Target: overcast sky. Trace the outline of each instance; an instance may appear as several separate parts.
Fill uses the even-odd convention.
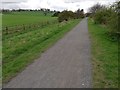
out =
[[[4,0],[0,1],[0,2],[2,5],[1,7],[5,9],[20,9],[18,8],[25,9],[37,9],[44,8],[48,8],[52,10],[58,10],[60,11],[65,10],[65,9],[74,11],[78,9],[78,8],[83,9],[84,9],[85,12],[87,12],[88,8],[97,3],[106,4],[106,5],[111,4],[116,1],[119,1],[117,0]]]

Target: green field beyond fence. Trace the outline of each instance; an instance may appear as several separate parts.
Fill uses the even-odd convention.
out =
[[[50,16],[54,13],[48,13],[48,15],[46,16],[41,12],[12,12],[10,13],[5,14],[1,15],[3,16],[2,28],[3,32],[2,30],[3,35],[3,39],[7,37],[8,38],[9,36],[13,36],[12,35],[26,32],[28,30],[34,30],[38,28],[42,28],[48,25],[53,24],[57,22],[57,18],[56,17],[52,17]]]
[[[50,17],[54,14],[53,13],[49,13],[45,16],[43,12],[38,12],[30,11],[32,12],[25,11],[27,12],[23,11],[25,12],[20,11],[22,12],[12,12],[6,13],[4,14],[3,12],[2,18],[3,22],[2,20],[2,26],[4,27],[9,26],[13,26],[27,24],[31,24],[38,23],[44,21],[50,21],[58,19],[55,17]]]

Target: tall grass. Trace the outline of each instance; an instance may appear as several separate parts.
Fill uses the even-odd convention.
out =
[[[95,88],[118,88],[118,66],[119,68],[118,63],[118,42],[114,42],[110,40],[107,34],[106,34],[108,30],[107,29],[106,27],[102,27],[101,25],[94,24],[90,19],[88,23],[89,27],[89,31],[92,43],[92,55],[93,71],[93,84]]]

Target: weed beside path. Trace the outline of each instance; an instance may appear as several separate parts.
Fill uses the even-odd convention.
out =
[[[107,33],[107,28],[105,27],[103,27],[99,25],[94,24],[90,19],[88,23],[89,27],[89,31],[92,43],[92,54],[93,70],[93,83],[95,88],[118,88],[118,42],[115,42],[111,41],[106,33]]]

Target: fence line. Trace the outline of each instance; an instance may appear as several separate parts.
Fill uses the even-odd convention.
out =
[[[25,25],[25,24],[17,26],[7,27],[3,27],[2,30],[3,35],[13,34],[18,32],[22,32],[22,31],[34,29],[41,28],[47,25],[53,24],[57,22],[57,20],[53,20],[55,21],[50,21],[40,22],[38,23]]]

